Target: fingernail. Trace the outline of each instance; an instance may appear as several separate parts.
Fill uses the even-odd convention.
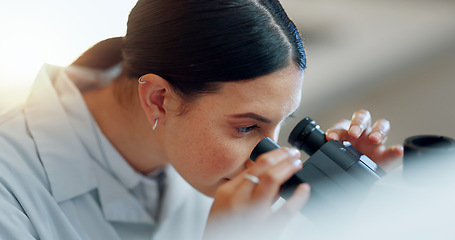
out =
[[[299,159],[294,159],[293,162],[292,162],[295,167],[300,167],[302,163],[303,162]]]
[[[300,152],[298,152],[300,151],[294,148],[289,148],[287,149],[289,153],[291,156],[295,156],[299,155]]]
[[[362,131],[360,127],[357,125],[352,126],[349,130],[349,133],[351,133],[351,135],[357,138],[358,137],[361,135],[361,131]]]
[[[401,155],[404,151],[404,149],[402,145],[397,146],[395,149],[395,150],[399,152]]]
[[[338,134],[334,133],[330,133],[327,137],[330,139],[334,140],[338,139]]]
[[[370,135],[370,139],[373,139],[375,143],[380,143],[382,140],[382,136],[379,132],[375,132]]]
[[[311,188],[311,186],[307,183],[303,183],[301,188],[305,190],[306,192],[310,192]]]

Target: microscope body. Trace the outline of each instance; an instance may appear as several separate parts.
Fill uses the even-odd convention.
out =
[[[324,211],[329,212],[334,215],[343,215],[353,211],[357,203],[364,197],[375,182],[385,175],[385,172],[366,156],[359,152],[347,142],[333,140],[327,142],[306,161],[303,164],[302,169],[287,181],[282,187],[281,196],[286,199],[291,196],[298,184],[305,182],[309,183],[311,187],[311,195],[309,201],[301,211],[308,217],[314,219]]]
[[[356,210],[359,204],[366,204],[362,200],[376,181],[387,174],[371,160],[357,150],[347,141],[327,141],[324,133],[314,121],[309,118],[305,118],[297,124],[290,134],[288,141],[291,145],[307,153],[310,157],[304,162],[301,170],[295,174],[286,182],[281,187],[280,195],[285,199],[291,197],[296,187],[303,182],[309,183],[311,187],[311,194],[307,204],[300,210],[308,219],[317,224],[323,226],[330,225],[334,226],[348,217]],[[453,158],[455,151],[455,140],[448,137],[433,135],[421,135],[407,138],[404,143],[403,176],[411,185],[432,187],[450,185],[449,177],[453,175],[451,171],[454,165]],[[250,158],[254,161],[260,154],[281,147],[268,138],[264,138],[260,141],[251,154]],[[429,180],[425,176],[432,172],[437,174],[438,178]]]
[[[358,151],[347,141],[337,141],[339,140],[326,141],[325,135],[313,120],[306,118],[299,123],[290,134],[289,143],[297,148],[306,152],[311,157],[303,163],[302,169],[290,178],[287,182],[282,185],[280,195],[285,199],[289,198],[299,184],[305,182],[310,184],[311,188],[311,195],[306,205],[300,211],[310,219],[316,221],[323,221],[323,219],[318,220],[319,216],[323,216],[322,212],[328,212],[333,216],[337,216],[342,217],[354,210],[360,199],[367,194],[372,185],[378,180],[385,175],[385,172],[381,169],[370,159]],[[256,147],[251,154],[251,159],[254,161],[259,154],[281,147],[268,138],[264,138]]]

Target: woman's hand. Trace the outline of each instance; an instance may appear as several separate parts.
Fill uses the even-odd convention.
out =
[[[300,159],[300,154],[298,150],[284,147],[266,153],[259,156],[253,165],[228,182],[219,187],[215,195],[215,199],[208,220],[205,232],[204,239],[223,239],[223,235],[230,239],[263,239],[258,237],[262,236],[272,239],[271,236],[278,235],[287,222],[294,214],[300,210],[309,198],[310,188],[308,184],[302,184],[298,186],[293,195],[279,210],[272,211],[271,207],[277,199],[281,185],[289,179],[294,174],[302,168],[302,163]]]
[[[385,142],[390,129],[390,125],[389,120],[381,119],[372,124],[371,116],[368,110],[358,110],[353,115],[351,121],[347,120],[342,120],[326,131],[326,136],[327,140],[338,140],[349,141],[358,150],[380,165],[386,163],[403,155],[403,147],[400,145],[394,145],[388,148],[385,146]]]

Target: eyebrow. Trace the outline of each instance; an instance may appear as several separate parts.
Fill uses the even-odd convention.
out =
[[[250,112],[248,113],[238,114],[232,115],[232,117],[237,118],[249,118],[262,122],[268,123],[273,122],[269,119],[254,113]]]
[[[288,115],[285,119],[286,120],[290,118],[294,118],[296,113],[298,110],[297,108],[295,111]]]

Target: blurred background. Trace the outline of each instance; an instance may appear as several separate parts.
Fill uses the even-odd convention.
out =
[[[302,117],[309,116],[318,122],[324,130],[341,119],[350,119],[353,111],[363,108],[371,110],[373,122],[383,117],[391,121],[391,131],[387,142],[393,144],[402,143],[405,138],[412,135],[427,134],[436,134],[455,137],[455,93],[455,1],[411,0],[360,1],[356,0],[288,0],[283,2],[289,14],[299,27],[305,41],[308,57],[308,63],[303,90],[303,98],[301,107],[295,122],[286,125],[280,141],[285,142],[290,131]]]
[[[286,145],[287,135],[301,118],[309,116],[318,122],[324,130],[343,118],[349,119],[354,111],[362,108],[370,110],[374,120],[385,118],[391,121],[392,129],[387,142],[391,144],[402,143],[406,137],[419,134],[436,134],[455,137],[455,108],[455,0],[380,0],[371,1],[349,0],[282,0],[283,5],[300,30],[306,45],[308,57],[308,67],[306,73],[301,107],[296,118],[289,121],[283,128],[279,144]],[[107,0],[79,0],[75,1],[43,0],[25,0],[21,1],[1,1],[0,9],[0,114],[6,107],[22,100],[42,63],[68,65],[82,52],[98,41],[111,37],[124,35],[128,13],[135,3],[134,0],[111,1]]]
[[[21,1],[0,1],[0,114],[6,111],[6,107],[21,101],[25,98],[30,87],[43,63],[65,66],[70,64],[83,52],[99,41],[112,37],[125,35],[127,18],[130,11],[137,1],[131,0],[122,0],[113,2],[109,0],[25,0]]]

